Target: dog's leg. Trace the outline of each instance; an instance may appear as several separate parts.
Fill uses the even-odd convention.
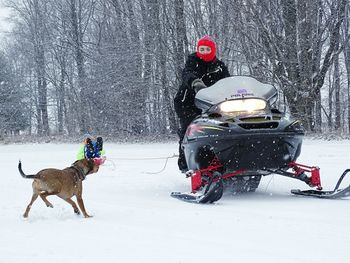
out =
[[[80,208],[80,209],[82,212],[85,218],[91,217],[93,216],[88,215],[85,209],[84,203],[82,197],[77,195],[76,197],[77,199],[78,204]]]
[[[42,199],[45,203],[47,207],[49,207],[53,208],[53,205],[48,201],[46,197],[50,195],[55,195],[59,193],[57,192],[53,193],[43,192],[44,193],[40,193],[41,200]]]
[[[33,192],[32,198],[26,209],[24,215],[23,213],[23,217],[27,218],[32,205],[37,198],[38,198],[39,193],[35,192]]]
[[[73,209],[74,209],[74,213],[78,215],[80,215],[80,212],[75,202],[70,198],[59,197],[61,198],[67,202],[71,205],[72,205]]]

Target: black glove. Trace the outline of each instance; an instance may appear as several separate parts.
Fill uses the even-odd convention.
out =
[[[193,80],[193,81],[191,85],[193,89],[195,92],[196,93],[200,90],[204,88],[208,88],[207,87],[201,79],[197,79]]]

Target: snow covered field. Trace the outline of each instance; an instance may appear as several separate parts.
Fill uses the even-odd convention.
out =
[[[31,197],[31,180],[22,178],[17,171],[17,161],[21,158],[24,172],[30,174],[49,167],[64,168],[71,165],[79,148],[78,144],[46,144],[0,145],[1,170],[0,175],[0,262],[26,262],[72,263],[83,262],[192,262],[266,262],[272,263],[307,262],[347,262],[350,243],[350,200],[324,200],[293,196],[288,192],[293,188],[308,189],[306,185],[299,181],[275,175],[264,177],[256,193],[237,196],[226,194],[216,205],[199,205],[182,202],[169,196],[171,191],[189,191],[191,182],[178,172],[175,158],[170,159],[164,171],[158,174],[148,174],[162,169],[166,160],[126,160],[125,158],[135,159],[170,156],[177,152],[177,144],[106,144],[107,157],[115,163],[107,162],[97,174],[89,175],[84,183],[84,199],[87,212],[95,217],[87,219],[75,215],[71,207],[56,196],[47,197],[55,208],[47,208],[40,198],[34,204],[27,220],[22,215]],[[344,169],[350,167],[350,141],[331,141],[305,140],[299,162],[321,167],[322,182],[325,189],[332,189]]]

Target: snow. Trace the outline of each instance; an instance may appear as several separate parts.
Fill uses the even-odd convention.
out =
[[[40,198],[34,204],[27,220],[22,215],[31,197],[31,179],[22,179],[17,170],[18,159],[21,159],[24,172],[29,175],[47,167],[64,168],[72,164],[79,144],[31,144],[1,145],[0,216],[0,262],[58,262],[207,262],[267,262],[271,263],[308,262],[328,262],[347,261],[350,242],[350,200],[325,200],[294,196],[289,193],[292,188],[309,189],[304,183],[277,175],[264,177],[256,193],[233,196],[227,193],[216,205],[199,205],[182,202],[169,196],[171,191],[189,191],[190,181],[177,171],[176,158],[170,158],[163,172],[156,174],[147,173],[161,171],[166,161],[149,158],[172,156],[177,150],[177,143],[135,144],[113,144],[105,143],[109,160],[97,174],[89,175],[84,183],[83,196],[87,212],[95,216],[87,219],[74,215],[72,207],[54,195],[48,197],[54,208],[47,208]],[[299,162],[312,165],[320,165],[324,189],[332,189],[343,170],[349,167],[349,155],[350,141],[331,141],[305,140]]]

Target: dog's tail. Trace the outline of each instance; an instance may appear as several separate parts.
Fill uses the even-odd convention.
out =
[[[23,172],[22,167],[21,161],[19,161],[18,165],[18,169],[22,177],[28,179],[33,179],[37,177],[34,175],[27,175]]]

